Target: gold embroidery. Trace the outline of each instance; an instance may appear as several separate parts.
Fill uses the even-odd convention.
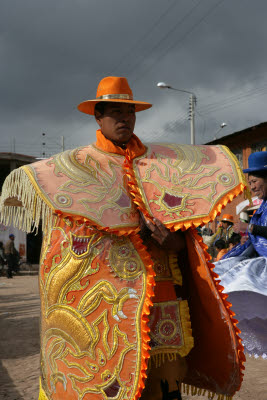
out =
[[[136,252],[133,245],[125,238],[121,238],[114,243],[111,249],[110,254],[110,265],[112,269],[119,278],[124,279],[130,281],[135,279],[139,277],[142,272],[140,256]]]
[[[64,392],[70,383],[74,394],[80,400],[88,393],[99,395],[99,399],[108,399],[108,393],[117,393],[115,398],[123,400],[128,393],[134,394],[138,380],[138,374],[133,378],[129,374],[129,380],[122,379],[120,374],[124,367],[126,354],[131,353],[132,365],[138,368],[140,363],[138,350],[141,342],[139,319],[145,296],[145,282],[141,284],[138,295],[135,286],[138,278],[143,280],[145,269],[140,257],[133,245],[128,238],[118,238],[109,234],[99,234],[82,224],[67,234],[61,227],[55,227],[48,239],[45,239],[46,247],[42,256],[44,267],[40,281],[40,288],[43,313],[42,328],[42,349],[41,360],[43,380],[45,393],[50,396],[61,388]],[[96,278],[103,268],[113,280],[108,281],[104,278]],[[127,302],[135,303],[136,314],[128,313],[130,309]],[[136,262],[137,268],[127,270],[127,262]],[[131,325],[130,336],[127,330],[126,318]],[[58,240],[61,245],[53,247],[54,237]],[[132,328],[133,317],[137,326]],[[46,258],[50,259],[51,266],[47,263]],[[112,361],[115,356],[117,362]]]
[[[58,192],[54,198],[54,202],[60,207],[67,208],[72,204],[71,196],[66,194],[66,192],[74,194],[88,195],[79,199],[79,203],[83,205],[86,212],[94,214],[97,222],[101,220],[104,211],[109,208],[113,208],[121,214],[125,213],[129,216],[132,211],[132,204],[130,198],[127,193],[127,189],[119,184],[114,185],[120,175],[122,175],[122,165],[109,159],[107,163],[109,173],[106,173],[99,161],[95,159],[89,154],[87,154],[84,164],[77,161],[77,156],[80,148],[70,151],[61,153],[51,159],[48,164],[55,164],[55,175],[63,174],[69,177],[70,179],[58,187]],[[120,205],[119,200],[123,193],[128,200],[125,205]],[[93,206],[105,199],[105,201],[97,207]]]

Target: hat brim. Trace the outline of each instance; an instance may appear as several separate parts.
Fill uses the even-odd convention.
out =
[[[78,110],[82,112],[90,115],[94,115],[94,113],[95,105],[100,102],[115,102],[133,104],[135,105],[135,111],[137,112],[142,111],[148,109],[152,107],[152,104],[150,103],[132,100],[120,99],[95,99],[93,100],[87,100],[81,103],[77,106]]]
[[[267,173],[267,168],[263,167],[262,168],[256,167],[252,168],[254,167],[250,168],[244,169],[243,170],[244,173],[257,172],[255,171],[259,172],[266,171]]]

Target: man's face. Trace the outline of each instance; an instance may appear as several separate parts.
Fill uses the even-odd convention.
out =
[[[116,143],[121,144],[125,144],[129,142],[133,133],[136,119],[135,112],[135,106],[132,104],[111,102],[111,103],[106,104],[104,114],[101,114],[97,112],[95,117],[98,124],[104,136],[108,139]]]
[[[225,229],[229,228],[228,227],[228,222],[226,221],[222,221],[222,227]]]

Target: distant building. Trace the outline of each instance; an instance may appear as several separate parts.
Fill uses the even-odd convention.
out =
[[[42,237],[40,228],[37,235],[34,233],[27,234],[17,229],[12,226],[5,226],[2,224],[0,224],[0,240],[4,243],[8,240],[10,232],[15,235],[15,246],[19,251],[22,258],[33,264],[39,263],[40,252]],[[15,169],[26,164],[32,163],[36,161],[36,157],[19,154],[6,152],[0,152],[0,193],[5,179],[10,172]]]
[[[267,151],[267,122],[262,123],[220,138],[206,143],[208,145],[217,145],[215,144],[226,145],[234,153],[243,169],[248,167],[248,157],[252,152],[263,151]],[[236,198],[222,210],[222,213],[232,214],[234,217],[235,226],[237,231],[243,232],[247,229],[247,224],[240,221],[239,215],[236,214],[236,208],[245,198],[243,194]],[[211,225],[213,232],[221,217],[217,217],[215,221]],[[256,207],[251,207],[251,211]]]

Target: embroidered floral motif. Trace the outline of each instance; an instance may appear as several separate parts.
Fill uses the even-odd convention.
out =
[[[43,250],[43,266],[40,273],[41,298],[43,306],[42,332],[41,336],[42,346],[41,362],[42,368],[42,386],[49,399],[61,400],[68,389],[68,396],[78,400],[90,398],[97,400],[107,399],[129,400],[134,397],[139,380],[138,370],[140,365],[141,349],[142,340],[140,322],[137,318],[143,308],[146,295],[146,269],[132,242],[126,237],[121,238],[89,229],[85,224],[65,224],[66,218],[55,218],[56,225],[51,232],[52,241],[45,241],[46,246]],[[62,245],[61,235],[67,246]]]

